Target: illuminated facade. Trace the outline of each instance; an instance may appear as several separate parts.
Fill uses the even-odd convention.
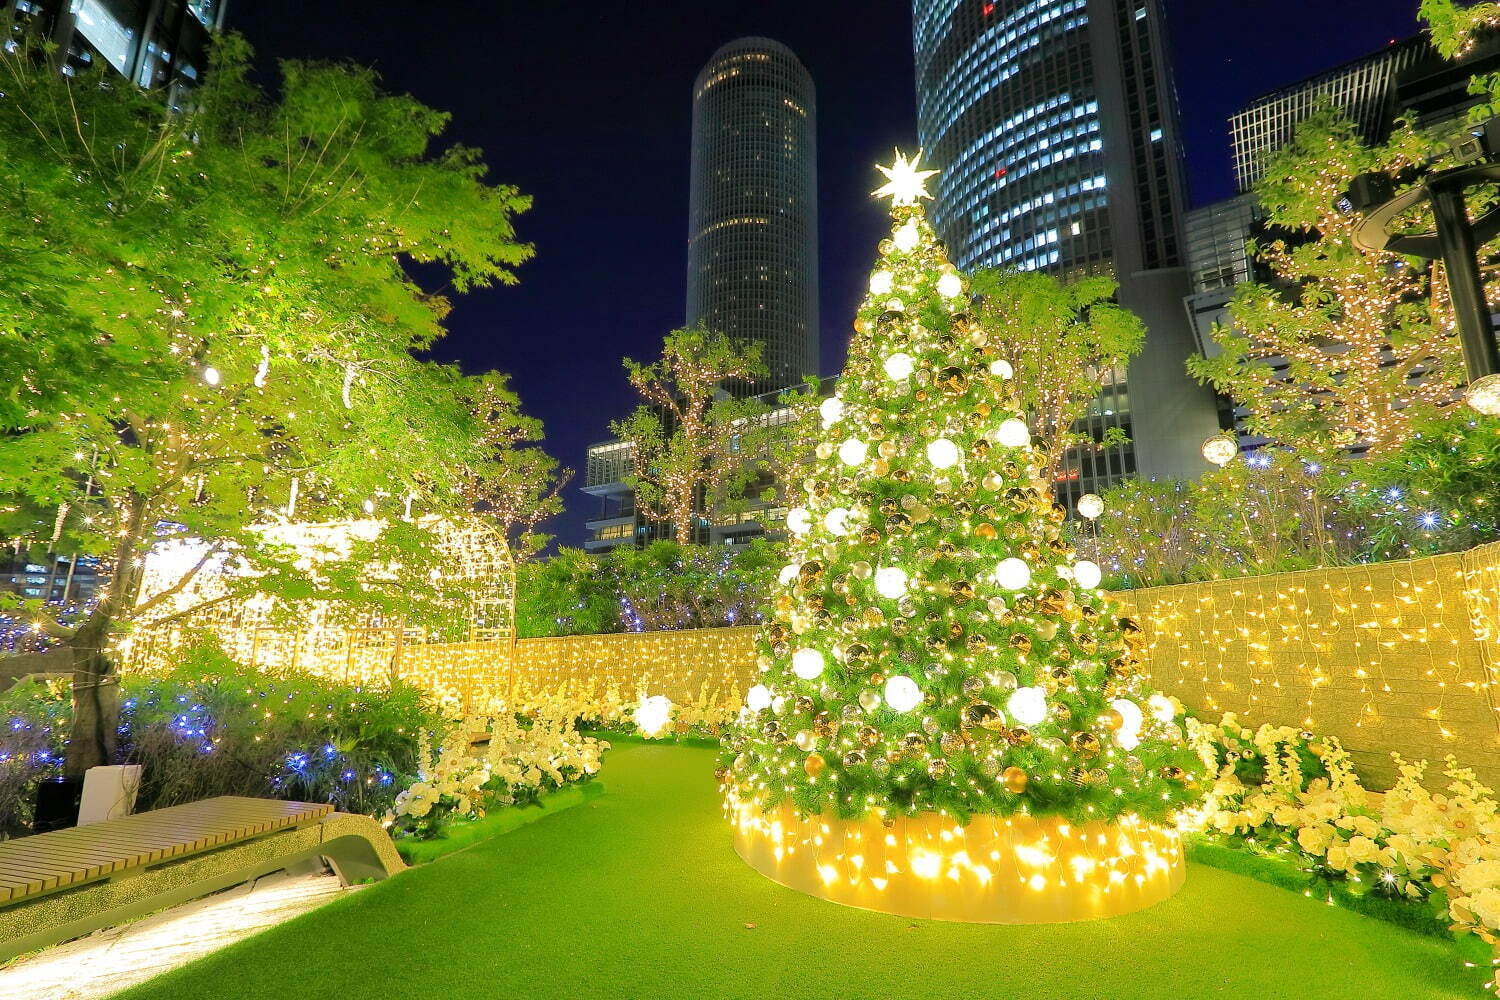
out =
[[[1214,394],[1189,378],[1182,365],[1195,346],[1180,305],[1190,286],[1183,259],[1180,219],[1185,199],[1169,53],[1160,0],[915,0],[913,25],[920,138],[932,163],[942,168],[930,217],[957,267],[1041,270],[1061,275],[1112,272],[1120,283],[1118,300],[1146,321],[1147,342],[1127,373],[1113,373],[1079,429],[1097,439],[1113,426],[1126,430],[1134,444],[1070,455],[1058,493],[1066,502],[1133,475],[1191,477],[1203,469],[1197,446],[1218,427]]]
[[[731,41],[716,52],[694,82],[686,323],[720,332],[739,342],[763,343],[768,377],[759,383],[728,385],[730,391],[747,395],[796,384],[819,369],[815,96],[812,78],[791,51],[776,41],[751,37]]]
[[[6,50],[14,50],[26,35],[56,43],[55,59],[62,72],[74,75],[102,62],[139,86],[149,89],[165,89],[174,108],[201,80],[207,66],[210,38],[223,28],[226,0],[163,0],[140,4],[122,0],[0,0],[0,25],[4,28]]]

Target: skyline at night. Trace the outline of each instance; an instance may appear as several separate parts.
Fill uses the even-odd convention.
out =
[[[711,54],[730,39],[757,34],[787,44],[807,66],[818,92],[821,375],[840,371],[856,304],[887,220],[870,195],[893,146],[917,147],[910,4],[891,0],[809,16],[806,4],[780,0],[736,8],[525,9],[459,3],[430,7],[427,18],[449,29],[415,37],[405,21],[363,17],[361,4],[337,0],[312,6],[271,3],[232,10],[228,26],[245,34],[265,68],[282,58],[342,59],[375,66],[386,86],[452,113],[452,139],[483,148],[493,181],[517,184],[535,203],[518,221],[519,236],[535,244],[536,256],[519,270],[520,284],[459,297],[434,356],[474,372],[493,368],[509,373],[527,411],[545,422],[547,448],[567,466],[579,470],[587,445],[607,438],[607,424],[636,405],[619,359],[653,359],[665,332],[684,323],[693,80]],[[1362,55],[1418,30],[1414,1],[1372,0],[1354,21],[1342,10],[1280,2],[1207,5],[1168,0],[1166,12],[1174,59],[1192,206],[1234,193],[1226,118],[1261,93]],[[566,490],[567,512],[547,527],[564,544],[581,545],[591,504],[577,475]],[[1299,31],[1280,31],[1295,16]]]

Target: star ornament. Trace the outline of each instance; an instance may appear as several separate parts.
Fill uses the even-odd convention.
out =
[[[872,193],[878,197],[891,197],[893,206],[910,206],[918,204],[920,199],[932,197],[925,189],[927,178],[940,173],[937,169],[920,170],[921,149],[909,161],[900,150],[896,150],[894,163],[890,166],[877,165],[877,169],[887,178],[887,183]]]

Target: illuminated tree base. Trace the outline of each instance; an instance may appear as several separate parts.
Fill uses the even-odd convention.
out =
[[[1075,826],[1060,818],[975,816],[966,827],[933,813],[893,819],[888,827],[877,817],[846,821],[824,817],[800,818],[786,805],[765,814],[756,803],[739,799],[731,790],[726,798],[726,812],[734,826],[735,851],[757,871],[782,885],[836,903],[904,916],[963,922],[1023,924],[1081,921],[1121,915],[1149,907],[1173,895],[1186,880],[1183,853],[1177,832],[1130,819]]]

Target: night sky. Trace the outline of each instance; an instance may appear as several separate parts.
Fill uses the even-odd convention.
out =
[[[746,0],[740,3],[570,3],[493,0],[399,4],[352,0],[238,0],[229,7],[230,26],[248,36],[264,64],[282,58],[346,59],[377,67],[388,88],[452,113],[451,139],[484,149],[493,180],[514,183],[536,200],[517,228],[538,253],[520,272],[520,285],[474,293],[459,300],[436,356],[472,372],[495,368],[509,372],[526,410],[545,421],[548,449],[580,473],[567,489],[568,512],[547,527],[566,544],[581,544],[594,500],[578,490],[585,447],[607,436],[607,420],[628,413],[635,401],[620,368],[621,355],[652,359],[664,333],[683,322],[692,80],[715,49],[739,35],[765,35],[791,46],[817,83],[823,375],[841,368],[850,324],[887,217],[868,194],[878,182],[872,163],[887,162],[892,147],[916,145],[909,0],[833,3],[810,0]],[[1197,205],[1233,194],[1226,117],[1252,97],[1416,33],[1415,0],[1167,0],[1193,199]]]

